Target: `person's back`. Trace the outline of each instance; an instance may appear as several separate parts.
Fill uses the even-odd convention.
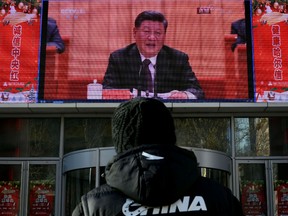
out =
[[[173,119],[169,111],[162,102],[155,99],[137,98],[121,104],[116,110],[112,120],[112,136],[117,154],[106,167],[105,174],[106,184],[99,187],[82,196],[81,203],[74,209],[73,216],[82,215],[112,215],[205,215],[234,216],[243,215],[240,204],[231,191],[210,179],[201,177],[198,170],[197,160],[193,152],[176,146],[176,137]]]

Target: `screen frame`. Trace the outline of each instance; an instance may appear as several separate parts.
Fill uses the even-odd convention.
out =
[[[250,0],[244,0],[245,16],[246,28],[246,32],[247,44],[246,42],[247,50],[247,68],[248,78],[247,82],[248,88],[248,97],[243,99],[236,98],[224,99],[226,98],[220,99],[218,98],[216,99],[159,99],[165,102],[186,103],[194,102],[192,103],[214,102],[255,102],[255,93],[254,78],[253,55],[253,46],[252,23],[252,4]],[[46,58],[47,24],[48,16],[49,0],[42,0],[42,5],[41,28],[41,43],[39,59],[40,59],[39,70],[38,100],[38,103],[72,103],[76,102],[83,103],[109,103],[114,102],[116,103],[128,100],[126,99],[88,99],[84,100],[80,99],[45,99],[45,82]]]

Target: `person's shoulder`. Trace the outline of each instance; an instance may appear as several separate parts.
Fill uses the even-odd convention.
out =
[[[136,44],[137,43],[133,43],[131,44],[130,44],[124,47],[120,48],[116,50],[111,53],[113,55],[118,55],[129,54],[134,53],[138,51]]]
[[[246,18],[243,18],[239,19],[235,21],[232,22],[232,25],[238,25],[244,22],[246,22],[245,19]]]
[[[178,49],[165,45],[162,47],[162,51],[163,50],[170,53],[181,54],[186,54],[186,53]]]
[[[118,215],[121,211],[122,207],[125,202],[126,198],[125,195],[119,192],[108,185],[106,184],[105,184],[93,189],[81,197],[81,201],[76,207],[73,212],[72,216],[77,216],[84,215],[84,212],[89,212],[89,215]]]
[[[227,187],[223,185],[212,179],[204,177],[200,177],[192,189],[198,191],[196,192],[202,195],[209,205],[214,206],[212,207],[215,211],[219,211],[224,213],[220,215],[232,215],[243,216],[242,209],[241,205],[239,201],[233,194],[231,190]],[[219,214],[214,214],[217,215]]]
[[[203,177],[201,176],[196,183],[196,187],[199,188],[203,188],[208,191],[210,192],[208,193],[214,193],[220,195],[220,194],[227,195],[227,191],[228,193],[230,189],[226,187],[218,182],[212,179],[205,177]]]
[[[105,184],[100,186],[96,188],[95,188],[90,191],[85,195],[84,195],[86,198],[87,199],[95,198],[98,199],[108,195],[110,195],[116,192],[116,190],[109,186],[110,185]]]
[[[194,186],[194,188],[201,190],[203,190],[204,194],[210,194],[208,195],[217,199],[221,197],[222,200],[227,200],[227,202],[231,201],[235,199],[236,199],[231,190],[227,187],[212,179],[205,177],[200,177]]]
[[[56,24],[56,20],[54,18],[50,17],[48,17],[48,23],[51,23]]]
[[[164,53],[169,55],[171,56],[184,57],[189,56],[186,53],[178,49],[165,45],[164,45],[161,50],[160,53]]]
[[[57,23],[55,19],[50,17],[48,17],[47,26],[48,24],[48,35],[50,33],[51,34],[57,27]]]
[[[104,184],[94,189],[89,192],[88,192],[86,196],[89,201],[89,199],[100,200],[105,200],[109,202],[110,201],[116,199],[121,202],[122,200],[126,199],[126,196],[114,188],[108,185],[109,184]]]

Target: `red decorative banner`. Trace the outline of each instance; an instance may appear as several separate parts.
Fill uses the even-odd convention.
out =
[[[255,80],[255,96],[256,102],[288,102],[288,24],[288,15],[286,10],[280,10],[279,4],[270,5],[268,4],[256,10],[253,16],[253,26],[252,30],[253,34],[254,58]]]
[[[277,206],[276,206],[278,214],[279,215],[284,216],[288,216],[288,181],[277,181],[275,184],[274,193],[275,191],[275,202]]]
[[[5,182],[0,182],[0,215],[3,216],[17,216],[19,212],[19,203],[20,201],[19,196],[20,198],[20,193],[19,182],[15,183],[16,182],[3,181]]]
[[[54,210],[54,196],[55,198],[54,191],[54,187],[50,184],[32,184],[30,191],[30,216],[40,216],[38,215],[45,216],[51,216]]]
[[[267,203],[265,193],[265,187],[263,181],[257,181],[259,182],[253,181],[248,181],[246,182],[242,182],[241,194],[241,200],[244,213],[247,216],[252,216],[267,215]]]
[[[40,18],[36,11],[33,13],[18,12],[13,6],[10,6],[10,10],[6,13],[2,16],[0,16],[0,33],[1,37],[0,44],[0,51],[1,55],[0,62],[0,103],[36,103],[38,86],[38,61],[40,42]]]

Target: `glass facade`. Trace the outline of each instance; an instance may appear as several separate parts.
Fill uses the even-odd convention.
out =
[[[64,152],[65,154],[76,150],[92,148],[99,147],[103,147],[112,146],[111,131],[111,118],[65,118],[64,135]]]
[[[177,139],[177,146],[202,148],[220,151],[228,154],[229,156],[231,153],[231,133],[230,118],[175,118],[175,124]]]
[[[59,157],[60,137],[60,118],[0,118],[0,138],[1,142],[0,149],[0,157]]]
[[[259,118],[255,118],[235,118],[235,138],[236,156],[288,156],[288,118],[279,117]]]

